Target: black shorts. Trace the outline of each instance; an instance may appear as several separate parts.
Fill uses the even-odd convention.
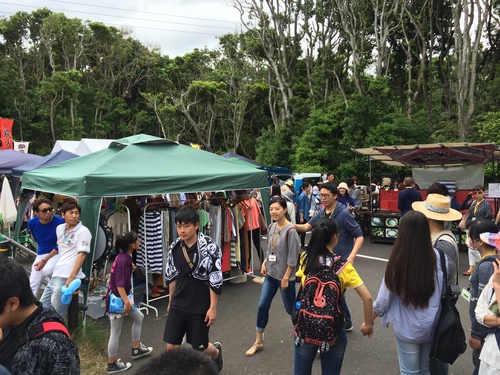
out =
[[[176,345],[181,345],[184,335],[187,334],[187,342],[192,345],[193,349],[201,351],[205,350],[208,346],[209,342],[209,328],[204,320],[206,315],[204,314],[196,314],[184,312],[170,308],[165,327],[163,341],[169,344]]]

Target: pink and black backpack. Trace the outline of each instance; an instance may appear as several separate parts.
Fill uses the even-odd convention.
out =
[[[326,353],[335,342],[338,334],[345,323],[341,303],[342,292],[341,285],[338,275],[349,261],[335,254],[330,265],[322,264],[313,270],[307,275],[302,291],[297,301],[300,301],[300,307],[297,312],[294,327],[296,337],[295,342],[296,346],[301,346],[305,342],[319,346],[322,353]]]

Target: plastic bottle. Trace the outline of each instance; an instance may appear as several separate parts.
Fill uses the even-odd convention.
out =
[[[301,302],[300,301],[296,301],[295,304],[295,308],[293,312],[292,313],[292,320],[293,324],[296,324],[296,322],[299,310],[301,306]]]

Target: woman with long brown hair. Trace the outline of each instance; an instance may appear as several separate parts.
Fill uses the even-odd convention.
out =
[[[438,314],[440,310],[440,299],[443,282],[443,274],[441,270],[439,254],[432,246],[429,226],[426,218],[422,213],[415,211],[409,211],[401,222],[398,235],[392,250],[378,296],[373,305],[374,317],[382,316],[382,326],[387,326],[391,322],[396,333],[400,370],[401,374],[428,374],[429,360],[429,354],[432,346],[434,330],[438,320]]]

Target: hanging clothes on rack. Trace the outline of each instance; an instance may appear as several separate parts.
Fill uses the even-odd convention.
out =
[[[117,236],[129,231],[129,216],[127,212],[115,211],[107,220],[107,225],[112,229],[114,238]]]
[[[201,209],[199,209],[197,210],[199,217],[199,223],[200,231],[205,234],[206,232],[207,234],[207,229],[209,230],[211,224],[209,214],[205,211]]]
[[[137,254],[137,266],[153,273],[163,273],[163,250],[162,227],[161,212],[144,212],[140,219],[139,233],[140,245]]]
[[[231,254],[231,244],[233,236],[232,227],[233,229],[231,210],[225,205],[222,212],[222,231],[221,235],[222,239],[222,243],[220,247],[222,251],[222,273],[231,271],[231,260],[230,262]]]
[[[241,248],[242,250],[241,242],[243,238],[240,235],[240,230],[245,226],[245,219],[238,205],[231,207],[234,217],[234,222],[235,240],[233,241],[233,245],[231,249],[231,265],[232,269],[236,271],[236,270],[241,271]]]
[[[221,247],[221,241],[222,219],[222,205],[214,203],[210,205],[209,214],[212,220],[213,225],[209,232],[209,235],[217,245],[217,246]]]

